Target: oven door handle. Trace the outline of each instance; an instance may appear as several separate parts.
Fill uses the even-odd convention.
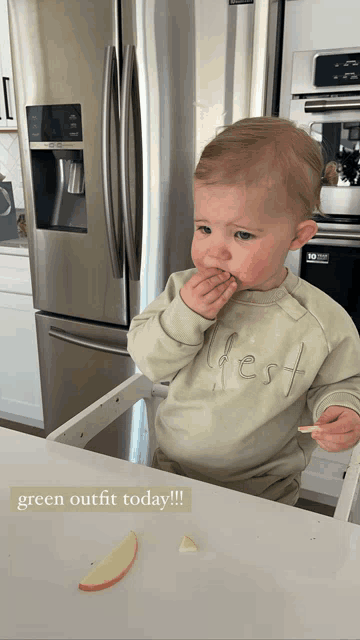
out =
[[[328,111],[345,110],[353,110],[360,107],[360,98],[352,99],[347,98],[342,100],[313,100],[305,101],[304,110],[305,108],[305,113],[324,112]]]
[[[315,238],[333,239],[346,240],[356,240],[360,242],[360,233],[341,232],[337,231],[332,232],[330,231],[318,231],[314,237]]]

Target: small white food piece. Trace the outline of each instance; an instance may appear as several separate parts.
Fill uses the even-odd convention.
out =
[[[194,552],[198,551],[198,549],[192,539],[187,536],[183,536],[179,549],[180,552]]]
[[[308,427],[299,427],[298,430],[303,433],[309,433],[314,431],[318,429],[320,427],[316,426],[310,426]]]
[[[137,536],[132,530],[125,539],[88,574],[79,584],[79,589],[85,591],[95,591],[105,589],[113,585],[122,579],[130,569],[134,563],[138,547]]]

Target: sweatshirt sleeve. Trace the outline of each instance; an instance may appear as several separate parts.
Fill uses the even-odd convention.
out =
[[[307,403],[315,422],[328,407],[335,405],[343,406],[352,409],[360,415],[360,338],[355,325],[346,311],[342,309],[341,318],[334,317],[332,327],[336,328],[327,335],[329,353],[322,365],[307,394]]]
[[[164,291],[140,314],[134,317],[129,328],[127,345],[128,351],[139,369],[153,382],[170,381],[175,377],[176,373],[190,362],[202,348],[204,341],[204,332],[217,320],[209,320],[196,313],[185,304],[180,295],[180,288],[193,276],[194,269],[172,274],[169,278]]]

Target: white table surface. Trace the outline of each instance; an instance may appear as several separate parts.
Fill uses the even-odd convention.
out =
[[[0,530],[1,612],[0,635],[1,639],[116,639],[120,638],[185,639],[275,638],[280,639],[355,639],[360,637],[360,526],[178,476],[0,427]],[[105,513],[33,512],[10,512],[10,486],[51,486],[141,487],[175,486],[192,488],[192,513],[130,512]],[[78,583],[89,571],[94,560],[99,561],[118,545],[131,529],[138,535],[139,549],[135,563],[125,578],[111,588],[92,593],[79,591]],[[183,534],[192,535],[199,547],[198,553],[179,553],[178,548]]]

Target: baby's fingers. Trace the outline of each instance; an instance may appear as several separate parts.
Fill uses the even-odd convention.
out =
[[[211,308],[212,310],[216,310],[216,313],[225,305],[228,300],[233,294],[237,287],[236,281],[233,278],[223,283],[211,291],[209,295],[214,295],[217,297],[212,301]]]
[[[193,275],[189,282],[193,288],[203,284],[207,285],[210,283],[215,283],[219,282],[222,277],[224,276],[224,272],[216,268],[210,268],[201,272],[197,272],[197,273]],[[226,276],[229,277],[229,275]]]

